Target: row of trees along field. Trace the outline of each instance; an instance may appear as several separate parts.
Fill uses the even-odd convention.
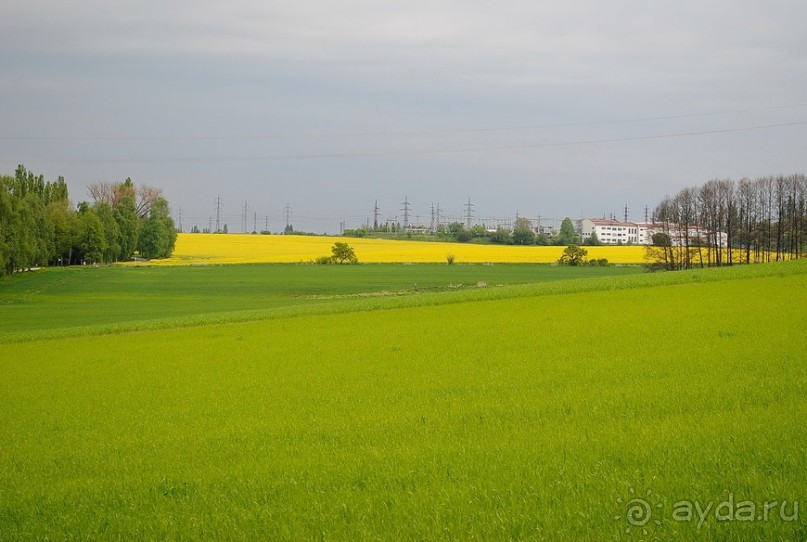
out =
[[[443,241],[466,243],[487,243],[507,245],[537,245],[546,246],[550,245],[563,246],[580,243],[580,237],[576,231],[572,219],[567,217],[563,220],[559,231],[549,233],[537,232],[531,220],[525,217],[517,217],[511,229],[500,227],[490,232],[485,226],[478,224],[468,228],[460,222],[453,222],[446,225],[442,224],[436,227],[434,232],[412,236],[412,231],[407,231],[398,224],[392,226],[366,227],[345,230],[343,235],[347,237],[384,237],[396,239],[405,238],[431,238]],[[591,241],[586,241],[590,244],[597,244],[596,237]]]
[[[102,263],[130,260],[136,252],[143,258],[158,258],[171,256],[176,238],[176,230],[168,208],[168,203],[161,195],[161,190],[143,185],[137,186],[129,179],[119,183],[98,182],[88,187],[92,202],[82,202],[75,208],[70,204],[67,185],[63,177],[49,183],[20,165],[13,176],[0,176],[0,276],[39,266]]]
[[[711,180],[700,186],[684,188],[674,196],[666,197],[655,209],[654,222],[661,226],[661,232],[655,234],[649,256],[658,266],[668,269],[683,269],[711,265],[715,266],[800,258],[807,254],[807,177],[801,173],[787,176],[734,180]]]

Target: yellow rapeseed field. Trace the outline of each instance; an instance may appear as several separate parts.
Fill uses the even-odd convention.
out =
[[[558,260],[564,247],[482,245],[438,242],[404,241],[364,238],[325,237],[319,236],[227,234],[179,234],[173,256],[165,260],[153,261],[149,265],[185,265],[253,263],[292,263],[309,262],[320,256],[330,255],[332,245],[336,242],[347,242],[355,251],[360,263],[445,263],[448,254],[454,254],[457,263],[551,263]],[[639,246],[600,246],[587,248],[589,259],[605,258],[612,263],[644,263],[645,249]]]

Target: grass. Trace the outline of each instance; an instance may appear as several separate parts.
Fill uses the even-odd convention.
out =
[[[472,265],[449,266],[444,264],[332,266],[265,264],[168,268],[115,266],[102,268],[50,268],[13,277],[0,283],[0,339],[10,336],[63,333],[65,328],[99,328],[127,324],[131,326],[138,322],[209,318],[223,313],[261,311],[259,317],[293,308],[307,310],[321,305],[350,304],[366,298],[473,288],[529,283],[542,283],[586,277],[621,276],[642,272],[638,267],[609,267],[577,268],[522,264]]]
[[[360,301],[378,303],[364,310],[327,313],[131,333],[33,340],[3,344],[0,362],[0,538],[241,539],[409,540],[804,540],[805,519],[782,520],[777,511],[768,521],[718,521],[712,513],[702,523],[672,519],[676,502],[803,501],[807,484],[801,474],[807,458],[807,362],[802,346],[807,265],[794,263],[664,274],[584,279]],[[660,524],[632,525],[625,518],[628,500],[646,498]],[[418,300],[419,306],[395,306],[404,299]]]

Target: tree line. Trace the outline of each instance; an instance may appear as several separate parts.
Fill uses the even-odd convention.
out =
[[[567,217],[562,222],[559,231],[552,231],[548,234],[543,231],[537,231],[532,221],[525,217],[519,217],[514,221],[512,229],[500,227],[492,231],[478,224],[469,228],[460,222],[453,222],[446,225],[442,224],[436,227],[434,232],[423,235],[442,241],[465,243],[486,243],[508,245],[517,245],[564,246],[580,243],[581,239],[571,219]],[[359,237],[376,236],[380,234],[393,234],[393,238],[400,238],[394,234],[403,233],[409,238],[414,238],[411,232],[407,232],[398,226],[394,225],[389,229],[385,226],[377,227],[362,227],[344,230],[343,235],[347,237]],[[590,240],[586,240],[586,244],[599,244],[595,236]]]
[[[0,276],[40,266],[106,263],[131,260],[135,254],[147,259],[169,257],[173,250],[177,234],[168,206],[159,189],[143,185],[137,186],[128,178],[122,182],[98,182],[88,187],[92,202],[83,201],[74,208],[69,200],[67,184],[62,176],[53,181],[46,181],[42,175],[36,175],[20,165],[13,176],[0,175]]]
[[[655,209],[653,222],[661,228],[655,235],[648,256],[656,266],[668,269],[686,269],[698,266],[714,266],[775,261],[802,258],[807,252],[807,177],[801,173],[787,176],[770,176],[754,179],[744,178],[737,181],[730,179],[713,179],[699,186],[687,187],[661,201]]]

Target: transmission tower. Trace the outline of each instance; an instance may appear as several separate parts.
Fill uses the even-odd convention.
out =
[[[242,223],[242,233],[246,233],[248,225],[248,204],[245,200],[244,208],[243,206]]]
[[[408,201],[408,197],[405,196],[405,202],[402,203],[403,207],[401,210],[404,214],[404,222],[403,227],[406,232],[409,228],[409,214],[411,211],[411,205]]]
[[[467,229],[471,229],[472,213],[472,209],[474,206],[471,201],[471,200],[470,196],[467,203],[464,206],[466,210],[466,225]]]
[[[292,211],[290,206],[287,202],[287,204],[284,209],[284,216],[286,225],[284,230],[288,232],[291,226],[291,211]]]
[[[220,213],[222,205],[221,198],[217,194],[216,203],[216,229],[215,231],[216,233],[220,231]]]
[[[376,230],[378,229],[379,211],[378,203],[376,199],[375,201],[374,210],[374,216],[373,229]]]

